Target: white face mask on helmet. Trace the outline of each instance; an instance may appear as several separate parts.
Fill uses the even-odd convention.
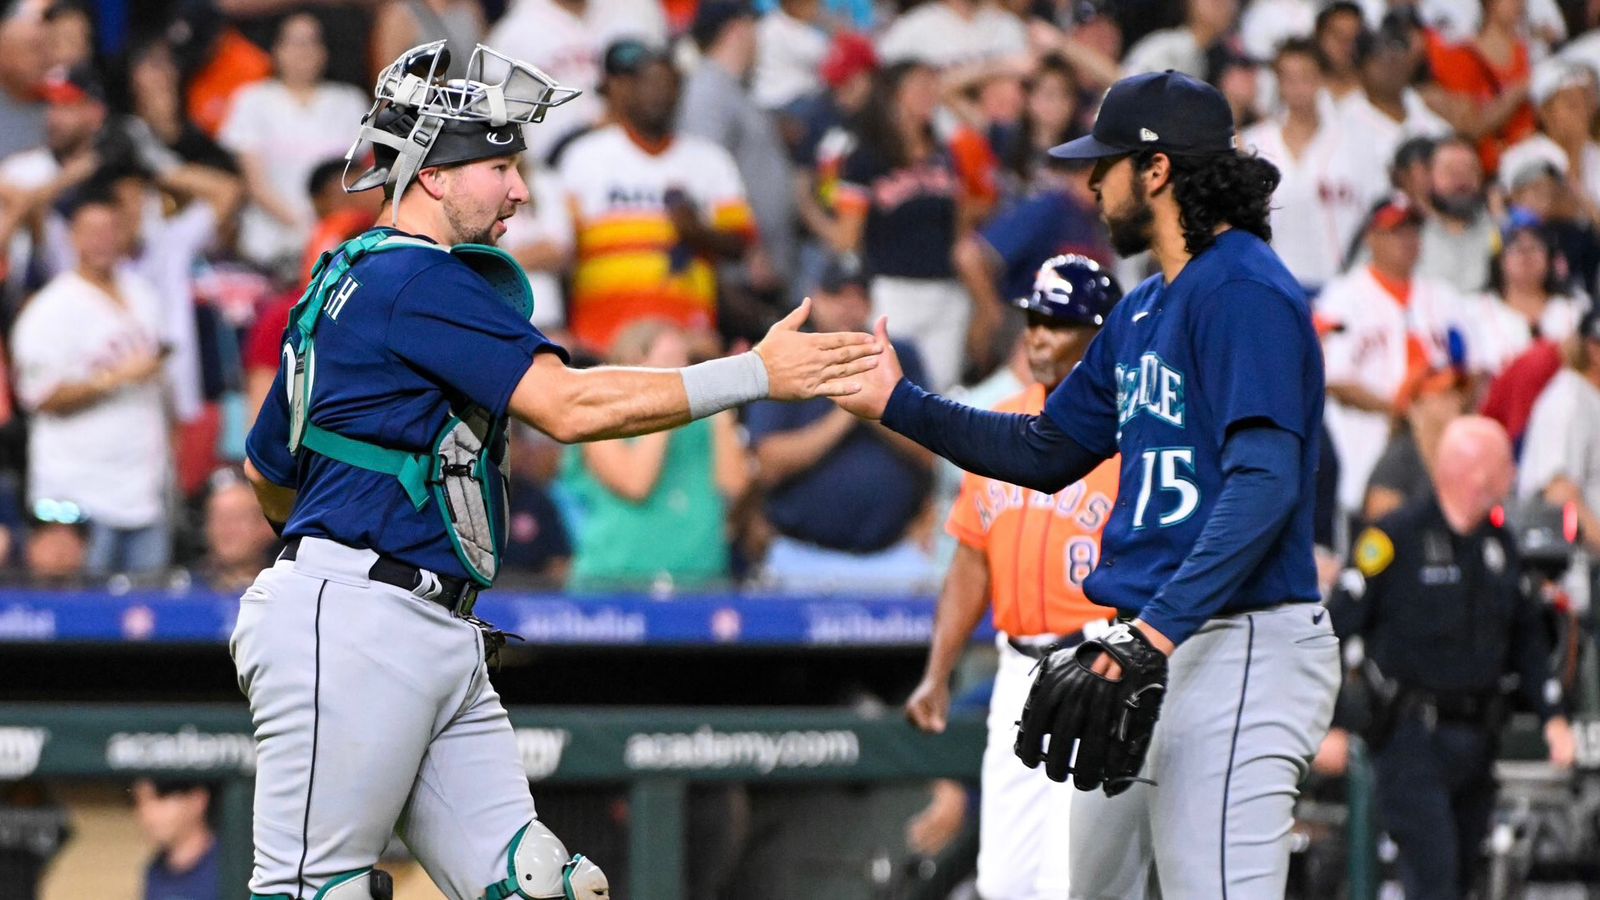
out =
[[[443,40],[412,47],[381,72],[374,89],[375,102],[362,120],[360,133],[345,157],[344,189],[351,194],[393,183],[397,200],[422,168],[517,154],[526,148],[522,127],[542,121],[547,111],[576,97],[581,91],[559,86],[553,78],[533,65],[510,58],[480,44],[476,46],[468,62],[464,79],[445,79],[451,58]],[[351,182],[349,170],[369,146],[376,155],[375,165]]]

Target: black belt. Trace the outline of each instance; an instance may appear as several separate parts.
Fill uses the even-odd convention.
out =
[[[471,615],[479,590],[478,586],[470,580],[429,572],[438,581],[439,589],[431,594],[418,592],[425,582],[423,570],[390,557],[380,555],[367,572],[371,580],[398,587],[439,605],[454,615],[465,617]],[[289,538],[279,559],[292,561],[296,559],[302,537]]]
[[[1032,644],[1024,643],[1015,638],[1008,636],[1007,642],[1012,649],[1022,655],[1035,660],[1040,660],[1056,650],[1072,648],[1084,642],[1085,638],[1081,630],[1048,644]]]
[[[1497,692],[1432,691],[1419,688],[1402,688],[1402,704],[1406,710],[1419,715],[1426,721],[1485,726],[1492,725],[1504,716],[1506,709],[1506,698]]]

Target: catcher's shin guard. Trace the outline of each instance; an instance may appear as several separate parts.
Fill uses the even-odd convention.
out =
[[[607,900],[610,896],[608,880],[598,866],[580,854],[570,856],[561,841],[541,821],[533,820],[513,837],[508,857],[508,878],[487,887],[483,900],[508,900],[513,897],[529,900]]]
[[[330,880],[314,895],[313,900],[393,900],[393,877],[381,870],[369,868],[339,875]],[[294,900],[289,894],[280,893],[272,895],[250,894],[251,900]]]

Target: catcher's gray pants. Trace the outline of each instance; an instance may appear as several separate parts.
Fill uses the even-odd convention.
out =
[[[258,749],[254,811],[255,864],[250,891],[309,900],[331,877],[372,866],[396,829],[434,881],[451,900],[474,900],[506,874],[508,845],[535,814],[512,727],[487,675],[479,629],[413,593],[366,578],[376,554],[309,537],[301,542],[295,561],[281,561],[261,574],[243,596],[231,647],[242,688],[249,698]]]
[[[1139,784],[1113,798],[1099,791],[1076,795],[1070,829],[1071,897],[1086,900],[1281,900],[1285,892],[1293,808],[1299,784],[1330,723],[1340,675],[1338,643],[1324,609],[1318,604],[1298,603],[1211,620],[1180,646],[1171,659],[1168,691],[1142,775],[1157,784]]]

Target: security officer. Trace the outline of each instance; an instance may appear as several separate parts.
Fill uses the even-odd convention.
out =
[[[1342,641],[1361,636],[1365,649],[1358,679],[1372,696],[1365,734],[1374,751],[1379,809],[1386,829],[1399,848],[1401,875],[1407,900],[1458,900],[1472,887],[1495,798],[1492,767],[1506,713],[1505,675],[1516,674],[1522,695],[1542,719],[1552,764],[1570,767],[1574,750],[1570,727],[1561,712],[1560,688],[1549,673],[1548,650],[1537,602],[1527,594],[1513,538],[1494,514],[1513,478],[1511,443],[1499,425],[1484,417],[1459,418],[1446,428],[1436,457],[1433,494],[1417,498],[1365,530],[1356,540],[1350,565],[1328,605],[1335,629]],[[1341,768],[1348,733],[1338,718],[1319,758],[1324,769]]]

